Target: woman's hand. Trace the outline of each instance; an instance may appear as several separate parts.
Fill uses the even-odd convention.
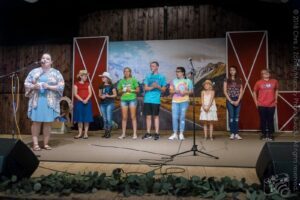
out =
[[[50,89],[50,86],[46,83],[41,83],[41,87],[45,89]]]
[[[40,89],[40,85],[37,83],[33,85],[33,89],[39,90]]]

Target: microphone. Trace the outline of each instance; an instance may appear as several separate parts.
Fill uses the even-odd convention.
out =
[[[191,56],[190,58],[189,56],[188,60],[190,63],[191,67],[191,71],[188,73],[193,76],[195,75],[195,70],[193,64]]]

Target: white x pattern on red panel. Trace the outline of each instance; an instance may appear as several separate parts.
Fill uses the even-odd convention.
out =
[[[300,111],[286,99],[281,95],[279,94],[282,93],[287,93],[282,91],[280,93],[279,91],[278,97],[280,97],[288,106],[294,110],[294,112],[288,120],[280,127],[279,126],[279,131],[283,131],[284,129],[294,117],[296,117],[299,112]],[[297,93],[299,92],[296,91],[292,91]]]
[[[93,69],[92,76],[88,75],[88,79],[91,84],[94,79],[97,68],[101,59],[104,48],[107,43],[107,38],[106,36],[98,56],[97,61],[95,65],[92,69]],[[84,69],[88,71],[89,73],[90,74],[89,70],[87,68],[87,64],[86,66],[85,60],[83,56],[79,45],[77,41],[77,40],[88,39],[92,39],[90,38],[75,38],[74,41],[75,44],[81,59]],[[91,88],[93,95],[94,98],[97,104],[98,109],[101,115],[101,111],[100,109],[98,100],[97,96],[93,87],[91,87]]]
[[[246,76],[243,65],[242,64],[240,60],[239,56],[237,52],[234,44],[231,38],[230,33],[229,33],[227,37],[228,37],[233,49],[237,60],[240,66],[240,69],[242,73],[245,80],[245,86],[243,91],[244,93],[247,86],[249,90],[252,96],[253,96],[253,92],[251,87],[249,83],[250,78],[252,73],[253,68],[257,59],[259,53],[264,40],[266,36],[266,32],[264,32],[264,33],[261,40],[255,56],[249,72],[248,76]],[[267,67],[268,69],[268,66]]]

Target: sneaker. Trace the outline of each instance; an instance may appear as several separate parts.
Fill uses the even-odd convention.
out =
[[[233,134],[232,135],[231,133],[230,138],[232,141],[235,137],[235,135]]]
[[[161,136],[157,133],[155,133],[154,136],[154,140],[158,140],[160,137]]]
[[[177,133],[174,133],[167,139],[171,140],[178,139],[178,137]]]
[[[268,139],[268,141],[273,141],[274,140],[273,136],[269,136]]]
[[[104,134],[102,137],[102,138],[106,138],[107,134],[108,134],[108,130],[106,128]]]
[[[235,138],[235,139],[240,140],[242,140],[242,136],[241,138],[238,133],[237,135],[236,133]]]
[[[179,140],[184,140],[184,136],[181,132],[179,135]]]
[[[142,138],[143,139],[148,139],[152,138],[152,135],[150,133],[146,133]]]

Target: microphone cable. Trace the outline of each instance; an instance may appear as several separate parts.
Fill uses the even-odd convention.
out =
[[[19,101],[20,97],[19,90],[20,89],[19,82],[19,77],[17,75],[13,74],[11,78],[11,94],[12,100],[13,114],[15,126],[17,130],[17,138],[21,140],[22,140],[21,134],[20,131],[19,124],[17,118],[17,112],[19,108]],[[16,87],[14,86],[15,82],[16,80]],[[16,101],[15,103],[15,99],[16,97]]]

